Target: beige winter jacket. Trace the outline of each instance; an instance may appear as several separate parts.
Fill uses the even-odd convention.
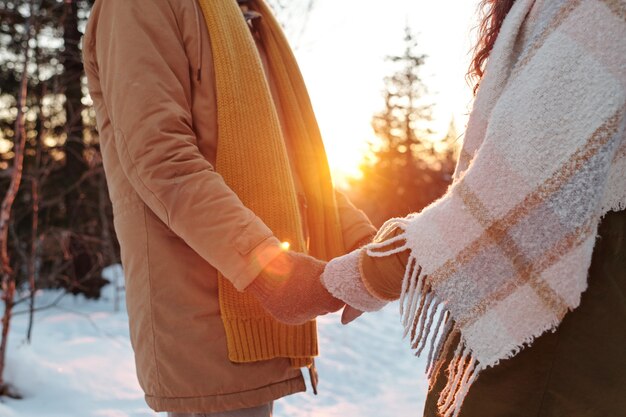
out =
[[[251,407],[306,389],[300,371],[290,368],[287,358],[249,364],[234,364],[228,361],[225,334],[220,315],[217,291],[217,269],[240,290],[252,282],[265,265],[252,261],[263,249],[280,243],[257,216],[247,209],[213,169],[216,157],[217,139],[216,98],[209,36],[203,19],[199,18],[196,0],[96,0],[82,45],[89,89],[95,108],[105,171],[113,204],[115,228],[120,242],[125,275],[131,340],[135,353],[138,378],[149,405],[156,411],[209,412]],[[338,201],[346,249],[351,249],[375,231],[366,217],[339,194]]]

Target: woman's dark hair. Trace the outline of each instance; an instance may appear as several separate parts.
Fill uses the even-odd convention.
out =
[[[478,26],[478,39],[473,51],[473,56],[468,73],[468,80],[474,84],[474,95],[477,90],[484,73],[484,68],[504,20],[516,0],[482,0],[479,5],[480,15],[480,22]]]

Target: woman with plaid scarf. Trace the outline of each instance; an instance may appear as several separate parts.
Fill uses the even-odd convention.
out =
[[[419,213],[387,221],[372,244],[330,262],[321,279],[329,292],[350,306],[344,313],[344,323],[363,311],[373,311],[399,297],[402,320],[413,349],[427,357],[430,390],[424,416],[497,417],[626,416],[626,83],[626,2],[622,0],[484,0],[486,11],[471,73],[480,81],[453,183],[446,195]]]

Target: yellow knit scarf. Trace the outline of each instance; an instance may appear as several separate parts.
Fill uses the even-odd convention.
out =
[[[296,192],[278,115],[255,42],[236,0],[199,0],[210,36],[214,61],[217,98],[218,138],[216,169],[245,204],[266,223],[280,240],[290,242],[292,251],[306,251]],[[283,32],[266,4],[261,0],[252,0],[249,6],[263,16],[255,23],[267,54],[271,73],[284,114],[286,134],[294,141],[294,163],[308,202],[307,217],[310,238],[309,251],[312,256],[326,260],[341,255],[344,251],[340,225],[330,173],[320,133],[302,76]],[[271,318],[250,295],[240,293],[220,274],[219,293],[222,318],[225,326],[230,360],[234,362],[252,362],[280,357],[291,358],[293,367],[307,366],[318,352],[316,322],[312,321],[301,326],[284,325]]]

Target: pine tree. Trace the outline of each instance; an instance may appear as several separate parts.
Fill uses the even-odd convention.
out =
[[[455,141],[447,139],[438,143],[433,139],[434,133],[430,127],[432,120],[428,91],[420,75],[426,56],[417,52],[418,46],[415,36],[408,26],[405,31],[405,49],[401,55],[390,56],[386,59],[394,66],[395,71],[384,80],[385,86],[383,94],[385,105],[384,109],[373,117],[372,125],[378,141],[370,144],[370,154],[361,166],[363,178],[351,183],[351,196],[370,216],[373,221],[378,224],[391,217],[403,216],[411,212],[419,211],[444,193],[451,180],[453,169],[453,152],[448,144]]]

